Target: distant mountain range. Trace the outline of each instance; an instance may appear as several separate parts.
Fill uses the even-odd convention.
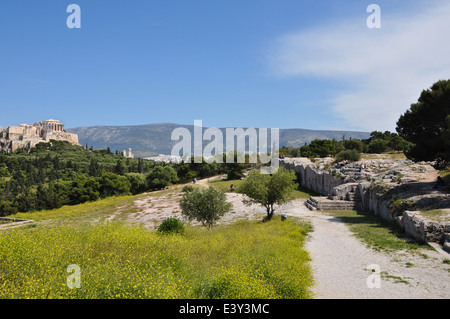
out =
[[[113,151],[117,151],[127,150],[131,148],[135,156],[144,158],[159,154],[163,154],[170,155],[173,146],[179,141],[171,141],[171,135],[174,129],[181,127],[188,129],[190,131],[193,139],[194,133],[194,126],[171,123],[161,123],[157,124],[153,124],[129,126],[103,126],[81,127],[66,129],[67,132],[78,134],[80,144],[94,147],[94,149],[105,149],[108,147]],[[316,139],[332,139],[341,140],[344,135],[347,138],[364,139],[369,137],[370,133],[366,132],[348,131],[319,130],[297,129],[280,129],[280,147],[285,146],[299,147]],[[225,128],[221,128],[222,132],[225,133]],[[210,141],[204,141],[205,145]],[[208,129],[203,126],[203,130]]]

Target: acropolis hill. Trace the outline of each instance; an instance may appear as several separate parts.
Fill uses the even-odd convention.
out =
[[[11,153],[21,148],[29,149],[42,142],[50,142],[50,140],[67,141],[75,145],[79,145],[77,134],[69,133],[65,132],[64,125],[60,120],[49,119],[42,122],[38,122],[31,124],[21,124],[18,126],[9,126],[5,129],[0,126],[0,150],[7,153]]]

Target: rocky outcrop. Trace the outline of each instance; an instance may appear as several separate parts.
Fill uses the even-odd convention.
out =
[[[443,246],[444,250],[446,250],[449,254],[450,252],[450,230],[448,230],[445,236],[445,240]]]
[[[423,216],[421,212],[415,211],[405,211],[402,215],[402,224],[406,233],[407,234],[412,237],[419,242],[425,243],[428,242],[434,242],[442,244],[443,249],[450,253],[450,222],[446,223],[441,223],[427,219],[427,217]]]
[[[422,217],[420,212],[414,211],[405,211],[402,215],[402,222],[406,233],[420,242],[443,242],[445,238],[445,226],[438,223],[427,220],[423,217]],[[450,227],[450,224],[447,226]]]
[[[322,196],[309,198],[304,204],[311,210],[350,209],[370,211],[384,220],[396,224],[405,230],[406,234],[421,242],[434,242],[439,243],[450,252],[450,223],[446,224],[445,220],[431,220],[419,211],[426,211],[450,208],[450,194],[434,188],[434,184],[431,179],[438,174],[429,163],[414,163],[408,160],[369,160],[352,163],[333,164],[329,159],[323,159],[313,163],[309,159],[301,158],[280,160],[280,165],[293,170],[297,173],[300,185],[314,191]],[[360,168],[363,163],[365,168]]]
[[[304,187],[317,193],[321,195],[327,195],[331,193],[334,187],[338,186],[347,182],[345,180],[335,176],[330,172],[324,170],[321,166],[322,163],[315,164],[306,158],[296,158],[292,159],[288,158],[280,160],[280,165],[295,172],[296,172],[301,187]]]

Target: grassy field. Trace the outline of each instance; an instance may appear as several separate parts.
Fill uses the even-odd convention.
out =
[[[342,211],[325,211],[328,213],[338,218],[347,224],[352,232],[366,244],[370,247],[376,250],[390,251],[407,250],[413,251],[419,248],[430,248],[426,245],[421,245],[406,238],[402,232],[381,220],[376,216],[368,212],[362,212],[351,210],[344,210]]]
[[[295,199],[301,198],[302,199],[307,199],[311,197],[312,196],[319,196],[318,194],[305,188],[301,187],[300,187],[297,189],[292,191],[292,197]]]
[[[122,223],[104,223],[63,226],[51,226],[39,224],[30,227],[0,232],[0,298],[193,298],[310,298],[309,289],[312,283],[312,275],[308,264],[309,255],[302,247],[308,228],[291,221],[282,221],[278,219],[267,223],[247,222],[217,227],[212,232],[201,228],[187,227],[184,235],[161,235],[143,228]],[[77,264],[81,271],[81,289],[68,289],[67,284],[67,266]]]
[[[224,192],[229,192],[230,190],[230,186],[232,185],[237,187],[238,189],[241,184],[242,184],[243,180],[225,180],[213,179],[208,182],[208,185],[213,186],[223,191]]]
[[[157,196],[173,192],[173,188],[167,190],[157,191],[136,195],[115,196],[91,202],[75,205],[66,205],[58,209],[50,210],[44,210],[35,212],[19,213],[7,217],[10,218],[31,219],[40,223],[57,225],[58,224],[79,224],[105,221],[105,219],[113,214],[117,214],[117,219],[121,220],[121,215],[125,215],[128,213],[136,212],[137,208],[134,203],[137,200],[151,196]],[[175,188],[181,190],[180,185]]]
[[[162,235],[153,230],[125,223],[126,215],[138,209],[134,202],[145,197],[181,191],[181,187],[175,189],[133,196],[112,197],[92,202],[53,210],[30,213],[20,213],[9,217],[16,218],[33,219],[35,224],[0,232],[0,298],[72,298],[83,299],[130,298],[134,299],[147,298],[173,299],[224,298],[230,299],[287,298],[302,299],[311,297],[312,275],[309,263],[310,259],[303,246],[306,234],[311,230],[310,224],[293,220],[281,221],[279,215],[269,222],[247,221],[219,226],[209,231],[201,227],[187,226],[183,235]],[[67,283],[69,265],[79,265],[81,273],[81,288],[69,289]],[[221,181],[209,184],[227,191],[232,183],[239,187],[240,181]],[[298,197],[310,195],[301,191],[296,191]],[[113,213],[116,217],[114,223],[107,220]]]
[[[76,205],[67,205],[55,210],[45,210],[28,213],[20,213],[10,216],[13,218],[25,218],[32,219],[36,221],[51,221],[67,223],[78,220],[90,221],[95,218],[100,218],[109,213],[111,213],[118,207],[126,204],[134,200],[135,196],[123,196],[119,197],[112,197],[82,204]]]

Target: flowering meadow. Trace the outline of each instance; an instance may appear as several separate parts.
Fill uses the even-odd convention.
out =
[[[310,298],[312,279],[308,253],[302,248],[309,226],[289,220],[283,221],[277,218],[268,223],[246,221],[217,227],[209,231],[203,228],[188,226],[182,235],[162,235],[155,231],[122,222],[70,224],[66,225],[39,223],[26,227],[0,231],[0,298],[70,298],[85,299],[130,298],[134,299],[147,298],[165,299],[182,298],[250,298]],[[80,288],[68,288],[68,277],[72,275],[68,270],[68,265],[77,265],[80,271],[79,278]]]

